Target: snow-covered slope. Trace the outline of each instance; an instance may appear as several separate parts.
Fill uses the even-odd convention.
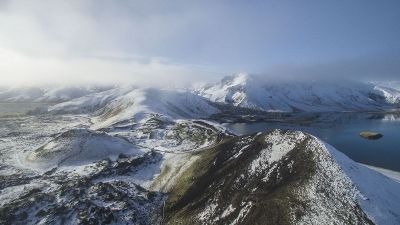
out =
[[[218,147],[204,152],[178,180],[177,185],[170,192],[167,204],[167,218],[168,224],[349,224],[375,224],[388,225],[400,223],[400,183],[356,163],[332,147],[309,135],[298,131],[287,131],[275,130],[269,133],[260,133],[253,135],[234,138],[222,144]]]
[[[396,89],[394,90],[400,91],[400,81],[382,81],[384,82],[380,81],[382,82],[373,82],[376,86],[387,87],[387,88]]]
[[[85,129],[73,129],[59,135],[49,142],[29,154],[26,158],[26,163],[32,166],[47,170],[52,167],[69,165],[76,166],[87,164],[107,158],[117,158],[119,154],[132,155],[139,156],[144,154],[142,151],[138,150],[130,143],[124,139],[111,136],[105,133],[92,131]]]
[[[0,143],[0,215],[0,224],[162,224],[162,206],[165,194],[159,190],[171,181],[195,155],[195,152],[215,143],[222,139],[224,129],[202,120],[194,119],[215,111],[203,98],[186,91],[176,91],[128,88],[124,89],[119,88],[86,96],[50,107],[52,113],[13,119],[7,117],[7,126],[0,133],[3,137]],[[161,166],[169,169],[169,173],[162,173],[166,180],[155,180],[156,175],[160,173]],[[103,129],[95,131],[89,127]],[[85,115],[72,115],[76,113]]]
[[[359,193],[357,200],[358,203],[371,220],[377,224],[383,225],[400,224],[400,183],[377,172],[355,162],[328,144],[319,141],[320,145],[325,148],[340,167],[342,172],[350,179],[352,183],[357,189]]]
[[[351,160],[327,144],[310,135],[301,132],[276,130],[271,132],[237,137],[213,123],[205,120],[222,109],[210,101],[241,107],[271,111],[314,111],[377,110],[391,107],[399,99],[396,89],[380,85],[364,84],[282,83],[263,84],[256,78],[243,74],[235,76],[225,78],[220,84],[195,91],[147,88],[121,87],[98,91],[78,92],[65,98],[62,90],[46,91],[28,91],[13,100],[28,101],[25,95],[39,102],[41,98],[50,99],[54,96],[64,102],[49,107],[48,114],[14,118],[4,118],[8,125],[2,131],[0,154],[0,224],[108,224],[357,224],[400,224],[400,184]],[[66,93],[75,93],[71,88]]]
[[[380,86],[375,86],[374,88],[379,94],[381,96],[388,102],[392,104],[396,104],[399,105],[400,103],[400,89],[393,88],[379,85]]]
[[[76,86],[54,87],[48,87],[44,88],[34,87],[16,87],[6,88],[0,89],[0,101],[3,102],[52,102],[50,103],[67,101],[72,99],[77,98],[90,94],[104,91],[110,89],[110,87],[102,87],[89,85],[87,86]]]
[[[83,96],[79,98],[75,98],[69,101],[63,102],[50,107],[49,108],[49,112],[60,113],[71,113],[76,114],[91,113],[105,106],[111,102],[115,99],[128,93],[133,89],[130,88],[114,88],[103,92],[95,93]]]
[[[30,122],[19,120],[8,122],[15,125],[14,132],[5,131],[5,141],[13,140],[14,147],[0,149],[0,224],[92,224],[286,224],[400,224],[400,184],[351,160],[327,144],[310,135],[301,132],[276,130],[272,132],[236,137],[204,120],[169,120],[163,115],[147,117],[138,124],[121,123],[108,127],[101,132],[87,129],[86,117],[67,115],[57,116],[70,118],[64,124],[56,123],[68,129],[45,134],[38,131],[51,129],[53,125],[49,121],[53,114],[37,117],[41,126],[33,126],[36,122],[29,117]],[[150,108],[159,112],[170,113],[169,108]],[[17,162],[12,155],[28,156]],[[140,105],[144,107],[147,98],[143,98]],[[48,136],[46,143],[39,136]],[[40,146],[32,139],[39,139]],[[76,118],[84,120],[79,122]]]
[[[202,97],[185,90],[173,90],[149,88],[116,88],[108,91],[86,96],[56,105],[50,108],[50,112],[92,113],[96,116],[93,119],[96,129],[105,127],[127,120],[133,120],[137,122],[147,118],[148,115],[153,114],[162,115],[167,118],[174,119],[186,118],[188,119],[205,118],[212,114],[217,113],[218,109],[210,105],[208,101]]]
[[[339,83],[337,82],[333,83],[318,81],[298,81],[294,82],[282,81],[267,82],[256,76],[251,76],[247,74],[236,74],[236,75],[225,77],[220,83],[213,85],[209,85],[195,90],[196,93],[212,101],[247,108],[266,111],[281,111],[285,112],[304,111],[318,112],[331,111],[353,111],[380,110],[392,107],[394,106],[390,104],[400,104],[400,92],[394,89],[390,89],[366,83],[347,82]]]
[[[5,102],[24,102],[33,101],[43,96],[44,95],[44,91],[40,88],[30,87],[23,87],[19,88],[5,88],[0,90],[0,101]]]
[[[259,77],[246,74],[237,74],[223,78],[219,83],[212,85],[205,85],[195,88],[190,92],[214,102],[222,103],[240,107],[266,111],[282,111],[286,112],[305,111],[321,112],[326,111],[358,111],[387,109],[400,104],[400,91],[396,85],[387,83],[361,83],[344,81],[333,83],[318,81],[267,82]],[[183,101],[199,103],[200,109],[205,105],[203,99],[197,98],[182,90],[159,90],[150,88],[116,87],[78,86],[76,87],[40,88],[32,87],[18,87],[0,89],[0,102],[66,102],[51,109],[55,111],[86,112],[101,108],[116,98],[121,102],[129,102],[128,98],[137,98],[141,95],[148,99],[161,96],[163,101],[174,104],[174,97],[180,96],[176,107],[180,108]],[[190,111],[194,111],[189,103]],[[151,101],[147,101],[148,106]]]

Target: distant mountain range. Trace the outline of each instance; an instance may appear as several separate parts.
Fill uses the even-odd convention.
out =
[[[387,87],[370,83],[361,83],[343,81],[343,83],[335,82],[309,81],[273,81],[269,82],[258,77],[245,74],[239,74],[226,77],[216,84],[212,85],[206,85],[196,90],[197,94],[206,98],[211,101],[236,106],[271,112],[294,112],[298,111],[315,112],[348,111],[359,111],[380,110],[398,106],[400,105],[400,91],[391,87]]]
[[[69,97],[70,99],[54,105],[40,111],[60,114],[69,113],[89,114],[93,116],[96,128],[105,127],[132,119],[139,121],[151,114],[161,115],[170,119],[207,119],[214,115],[220,114],[228,111],[233,114],[248,110],[262,112],[330,112],[365,111],[380,111],[393,109],[400,106],[400,91],[391,87],[366,83],[347,83],[343,84],[314,82],[306,83],[276,83],[266,84],[255,77],[244,74],[239,74],[226,77],[217,84],[203,86],[199,88],[183,89],[144,88],[128,86],[105,89],[93,88],[79,93],[89,93],[78,97]],[[58,92],[68,93],[68,90],[58,89]],[[36,100],[45,98],[40,97]]]
[[[39,88],[40,87],[20,87],[0,88],[0,102],[42,102],[57,103],[66,101],[81,97],[90,94],[107,90],[113,87],[107,87],[93,86],[87,85],[89,86],[76,86]]]
[[[258,76],[253,76],[246,74],[237,74],[223,78],[219,83],[203,85],[197,88],[175,89],[164,89],[129,87],[100,87],[92,86],[47,88],[18,88],[0,89],[0,102],[38,102],[65,103],[53,109],[61,110],[66,106],[65,110],[82,111],[91,111],[112,102],[118,101],[127,103],[141,95],[141,99],[147,97],[149,102],[153,98],[160,96],[164,98],[152,100],[159,100],[174,106],[175,97],[179,97],[175,109],[191,107],[184,102],[202,101],[196,95],[211,103],[255,110],[271,112],[326,112],[349,111],[377,111],[400,107],[400,90],[396,83],[370,83],[342,81],[344,82],[302,81],[267,81]],[[196,111],[195,107],[189,111]],[[184,114],[189,112],[179,112]]]

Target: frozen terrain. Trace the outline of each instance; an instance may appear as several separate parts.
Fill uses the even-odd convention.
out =
[[[257,76],[240,73],[223,78],[219,83],[202,85],[186,89],[168,89],[140,88],[132,86],[119,86],[101,87],[93,86],[46,88],[16,87],[0,89],[0,102],[41,102],[62,103],[51,108],[50,111],[59,112],[87,113],[108,106],[108,111],[122,110],[139,111],[144,109],[140,104],[151,110],[175,117],[202,116],[218,112],[215,109],[219,104],[249,109],[273,112],[296,112],[300,111],[311,112],[356,111],[378,111],[398,108],[400,104],[400,87],[397,82],[390,82],[370,83],[350,81],[337,82],[317,80],[291,81],[267,81]],[[162,104],[158,107],[154,100]],[[132,113],[124,116],[130,117]]]
[[[262,87],[248,87],[252,78],[244,74],[224,79],[224,85],[199,90],[185,90],[127,87],[115,87],[102,90],[78,92],[73,96],[51,98],[58,103],[26,115],[9,115],[0,118],[0,224],[189,224],[255,224],[259,223],[284,224],[400,224],[400,183],[356,163],[317,138],[301,132],[276,130],[272,132],[243,136],[237,136],[209,119],[214,115],[226,110],[220,103],[234,107],[228,109],[235,113],[235,107],[250,108],[269,111],[323,110],[379,110],[390,108],[397,101],[395,89],[376,89],[371,95],[370,86],[359,85],[350,89],[338,87],[307,87],[308,93],[303,86],[268,89]],[[57,90],[47,92],[27,90],[27,95],[19,93],[0,95],[8,101],[42,101],[44,96],[62,96],[63,91]],[[276,93],[270,100],[266,106],[264,93]],[[324,88],[332,92],[321,93]],[[23,96],[35,96],[31,100]]]
[[[395,171],[373,166],[362,164],[362,165],[367,167],[380,173],[400,183],[400,172]]]
[[[115,160],[119,155],[123,154],[127,156],[140,156],[144,153],[135,148],[131,143],[121,138],[111,136],[103,132],[98,132],[86,129],[72,129],[54,137],[51,141],[45,144],[27,155],[25,163],[44,169],[50,169],[59,166],[77,166],[86,164],[108,158]]]
[[[291,82],[289,81],[270,81],[260,80],[259,77],[246,74],[237,74],[226,77],[219,83],[212,85],[206,85],[195,90],[196,93],[214,102],[233,105],[234,106],[272,112],[295,112],[299,111],[314,112],[353,111],[373,111],[393,108],[398,106],[400,102],[400,90],[370,83],[352,82],[348,82],[302,81]]]
[[[171,112],[176,109],[169,102],[177,96],[171,99],[166,96],[153,108],[145,105],[139,99],[144,94],[141,90],[131,95],[137,107],[143,107],[138,110],[123,98],[107,102],[103,110],[99,104],[91,110],[87,110],[88,114],[67,110],[29,116],[15,116],[0,117],[0,181],[0,224],[64,224],[99,223],[160,224],[162,219],[162,206],[166,195],[160,190],[169,184],[184,166],[193,157],[195,152],[217,143],[222,138],[223,128],[203,120],[179,119],[180,114],[163,115],[159,112]],[[124,113],[120,111],[111,117],[107,116],[112,107],[108,104],[126,106]],[[164,180],[156,180],[162,169],[169,167],[169,173],[163,173]],[[182,101],[174,104],[187,104],[186,95],[181,96]],[[202,107],[196,101],[192,103]]]
[[[275,130],[270,133],[260,133],[253,135],[234,138],[222,144],[220,148],[211,150],[200,157],[188,171],[194,171],[186,176],[196,178],[192,182],[181,176],[180,186],[170,192],[167,220],[169,224],[324,224],[398,224],[400,220],[400,184],[393,180],[354,162],[332,147],[311,136],[301,132]],[[181,192],[182,187],[187,191]]]
[[[101,92],[111,88],[112,87],[100,87],[88,85],[89,86],[77,86],[55,87],[18,87],[0,88],[0,102],[61,102],[84,96],[92,93]]]
[[[182,90],[177,90],[146,88],[116,88],[111,90],[79,98],[50,107],[49,111],[55,113],[92,113],[95,124],[95,128],[107,127],[124,121],[131,120],[140,121],[147,118],[148,114],[157,114],[169,119],[176,119],[185,118],[189,119],[202,118],[206,118],[212,114],[218,113],[218,109],[210,105],[205,99],[190,92]]]

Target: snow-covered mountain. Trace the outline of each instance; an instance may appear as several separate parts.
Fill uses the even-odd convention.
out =
[[[400,91],[393,88],[378,86],[368,83],[362,83],[343,81],[343,83],[336,82],[308,81],[298,81],[294,82],[284,81],[279,82],[275,81],[268,82],[256,76],[251,76],[247,74],[238,74],[226,77],[220,82],[214,85],[207,85],[197,89],[195,92],[211,101],[246,108],[265,111],[294,112],[299,111],[316,112],[339,111],[357,111],[380,110],[394,107],[400,105]]]
[[[296,112],[300,111],[313,112],[354,111],[378,111],[398,107],[400,103],[400,92],[393,88],[367,83],[349,83],[341,84],[335,83],[311,82],[285,83],[274,82],[267,84],[256,77],[245,74],[239,74],[224,78],[219,84],[193,89],[170,89],[142,88],[126,86],[93,93],[69,100],[49,107],[49,113],[82,113],[91,115],[96,129],[128,120],[133,120],[137,122],[152,114],[162,115],[170,119],[209,118],[213,115],[227,110],[224,106],[229,106],[228,110],[235,112],[244,109],[278,112]]]
[[[67,101],[76,98],[81,97],[93,93],[101,92],[109,89],[112,87],[105,87],[86,85],[88,86],[76,86],[54,87],[48,87],[44,88],[34,87],[16,87],[4,88],[0,89],[0,102],[50,102],[50,103]]]
[[[103,99],[105,105],[99,105],[102,101],[91,101],[94,111],[86,110],[83,116],[80,111],[68,111],[88,104],[90,97],[80,98],[55,108],[69,115],[50,114],[13,118],[7,117],[1,122],[0,137],[0,195],[0,224],[162,224],[162,207],[166,195],[161,189],[173,182],[173,177],[183,171],[186,163],[192,162],[196,152],[218,143],[223,137],[224,130],[206,121],[194,119],[201,115],[201,110],[194,112],[195,107],[202,107],[202,98],[187,92],[166,91],[149,89],[129,89],[127,94],[122,90],[115,90],[116,96],[107,91],[108,99]],[[169,179],[156,180],[163,167],[168,170],[161,173]],[[113,110],[118,106],[122,110]]]
[[[206,85],[188,90],[172,89],[141,88],[128,86],[120,87],[99,87],[93,86],[46,88],[38,88],[32,87],[0,89],[0,102],[40,102],[63,103],[52,107],[51,111],[62,111],[74,113],[79,112],[83,113],[92,112],[110,104],[109,108],[121,108],[131,104],[133,108],[140,108],[138,102],[144,102],[148,105],[147,110],[168,115],[177,114],[191,116],[195,111],[203,115],[215,112],[215,106],[210,106],[210,102],[248,109],[275,112],[295,112],[299,111],[314,112],[353,111],[374,111],[388,109],[400,106],[400,91],[396,85],[387,83],[367,83],[343,81],[343,83],[335,82],[310,81],[292,82],[287,81],[283,82],[273,81],[269,82],[259,77],[246,74],[237,74],[223,78],[218,84]],[[161,104],[151,104],[155,101],[161,101]],[[170,112],[164,113],[165,109]],[[134,98],[136,103],[132,103]]]
[[[205,118],[218,112],[218,109],[210,105],[208,101],[202,97],[185,90],[156,89],[154,88],[117,88],[102,92],[74,99],[70,101],[58,104],[49,108],[49,112],[64,113],[92,113],[96,116],[92,119],[96,122],[96,128],[105,127],[127,120],[134,120],[137,122],[147,118],[148,114],[154,114],[161,115],[170,119],[176,119],[187,118],[185,119]]]
[[[329,145],[310,135],[296,131],[275,130],[268,133],[260,133],[248,136],[236,137],[207,152],[203,153],[179,179],[177,185],[170,190],[167,206],[167,224],[326,224],[372,224],[391,225],[400,223],[400,183],[356,163]]]
[[[138,150],[129,142],[121,138],[111,136],[103,132],[98,132],[85,129],[71,129],[59,135],[44,145],[30,153],[26,158],[26,163],[33,167],[37,167],[40,169],[48,170],[55,167],[68,165],[71,166],[75,166],[84,165],[92,162],[99,161],[105,158],[110,158],[114,159],[118,157],[118,155],[123,154],[129,156],[142,156],[144,153]]]
[[[391,104],[398,105],[400,104],[400,88],[394,88],[386,86],[379,85],[374,87],[374,89],[378,92],[378,96],[379,96],[387,102]]]
[[[240,107],[266,111],[313,111],[376,110],[389,109],[399,102],[399,92],[393,87],[373,84],[279,83],[264,84],[255,77],[241,74],[225,78],[218,84],[194,90],[143,88],[125,86],[106,89],[88,89],[82,92],[64,89],[48,91],[34,89],[1,95],[10,101],[52,101],[57,98],[61,103],[50,106],[39,115],[1,117],[0,136],[0,224],[282,224],[400,224],[400,183],[355,162],[317,138],[303,132],[276,130],[269,132],[243,136],[236,136],[220,125],[208,120],[212,115]]]
[[[206,120],[211,115],[220,112],[218,105],[191,91],[148,88],[120,87],[90,94],[51,106],[43,115],[2,119],[5,124],[0,130],[0,182],[0,224],[83,224],[103,224],[107,223],[122,224],[384,224],[400,224],[400,183],[356,163],[317,138],[301,132],[276,130],[271,132],[237,137],[217,124]],[[237,87],[249,78],[245,76],[225,82]]]

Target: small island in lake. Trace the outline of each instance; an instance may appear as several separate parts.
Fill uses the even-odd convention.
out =
[[[363,131],[365,132],[361,132],[360,135],[361,137],[371,140],[376,140],[382,138],[383,136],[382,134],[375,132]]]

